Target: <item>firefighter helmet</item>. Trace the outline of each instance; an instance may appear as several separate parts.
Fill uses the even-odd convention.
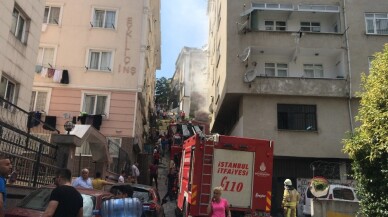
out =
[[[292,186],[292,181],[290,179],[287,179],[284,181],[284,185],[288,186]]]

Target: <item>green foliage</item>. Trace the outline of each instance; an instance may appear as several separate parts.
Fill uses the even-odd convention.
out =
[[[157,79],[156,83],[155,92],[155,102],[162,105],[168,105],[170,101],[171,89],[170,87],[171,79],[167,79],[164,77]]]
[[[363,91],[357,95],[361,98],[359,112],[356,118],[361,124],[348,139],[344,139],[344,150],[353,160],[354,177],[357,182],[358,193],[361,198],[361,213],[367,216],[388,216],[388,44],[386,44],[383,52],[375,54],[375,58],[372,62],[372,67],[368,76],[364,74],[362,76],[362,85]]]

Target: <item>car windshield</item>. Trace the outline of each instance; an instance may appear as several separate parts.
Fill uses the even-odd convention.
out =
[[[146,203],[152,200],[152,197],[149,191],[144,189],[136,188],[134,188],[133,198],[134,196],[134,198],[138,198],[142,203]]]
[[[22,200],[18,206],[19,207],[27,209],[31,209],[40,211],[44,211],[48,205],[51,193],[53,189],[49,188],[41,188],[31,193]],[[96,203],[96,198],[93,196],[85,194],[81,194],[83,198],[83,216],[85,217],[89,217],[93,216],[92,213]]]

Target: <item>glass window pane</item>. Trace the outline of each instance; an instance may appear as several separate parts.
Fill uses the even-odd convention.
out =
[[[107,96],[97,96],[97,101],[96,110],[95,114],[105,114],[105,106],[107,98]]]
[[[99,68],[99,60],[100,52],[91,52],[90,55],[90,62],[89,67],[90,69],[94,69],[98,70]]]
[[[43,55],[43,49],[41,46],[38,51],[37,62],[38,65],[42,65]]]
[[[278,72],[278,76],[283,77],[287,77],[287,70],[281,69],[279,69]]]
[[[310,22],[301,22],[301,26],[310,26]]]
[[[49,13],[50,7],[45,7],[44,15],[43,22],[43,23],[47,23]]]
[[[83,108],[83,112],[85,112],[89,114],[94,114],[94,110],[95,98],[97,96],[91,95],[86,95],[85,98]]]
[[[277,66],[279,68],[286,68],[287,69],[288,68],[287,64],[278,63]]]
[[[105,28],[114,28],[115,22],[115,18],[116,12],[114,11],[107,11],[106,13],[105,24]]]
[[[273,63],[265,63],[265,67],[275,67],[275,64]]]
[[[15,84],[14,84],[10,82],[8,82],[7,89],[7,91],[5,99],[13,103],[14,101],[15,88]]]
[[[38,92],[36,99],[36,105],[34,110],[37,111],[45,111],[46,102],[47,98],[47,92]]]
[[[57,24],[59,23],[59,19],[60,9],[59,7],[51,7],[50,16],[49,23],[52,24]]]
[[[54,59],[54,48],[44,48],[43,58],[42,65],[48,67],[49,67],[49,64],[53,65]]]
[[[369,20],[369,19],[366,21],[367,25],[367,33],[374,33],[374,25],[373,20]]]
[[[265,74],[268,76],[275,76],[275,69],[273,68],[266,68],[265,70]]]
[[[106,13],[102,10],[95,10],[94,21],[94,27],[103,27],[104,13]]]
[[[380,34],[388,34],[388,19],[376,19],[376,25],[377,33]]]
[[[100,70],[104,70],[108,71],[112,70],[110,69],[111,65],[110,67],[111,59],[111,52],[102,52],[101,63]]]
[[[314,70],[310,69],[305,69],[304,72],[306,77],[308,77],[313,78],[314,76]]]
[[[31,98],[29,111],[34,111],[35,110],[34,107],[35,99],[36,95],[36,91],[32,91],[32,93]]]
[[[274,23],[274,21],[265,21],[265,25],[273,25]]]
[[[0,97],[5,98],[5,94],[8,81],[5,77],[1,77],[0,88]]]
[[[374,16],[374,14],[367,13],[366,15],[365,13],[365,17],[369,17],[373,18]]]
[[[376,20],[378,18],[387,18],[387,14],[377,13],[375,15]]]
[[[301,31],[310,31],[310,27],[301,27]]]
[[[19,15],[18,27],[17,27],[18,29],[16,35],[16,36],[19,40],[23,42],[22,40],[23,38],[24,28],[25,24],[25,20],[20,16]]]
[[[16,9],[13,10],[12,19],[11,32],[16,35],[17,21],[18,21],[19,13]]]

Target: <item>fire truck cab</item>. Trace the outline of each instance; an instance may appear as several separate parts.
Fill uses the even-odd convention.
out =
[[[212,189],[218,186],[222,186],[224,190],[221,196],[228,200],[232,212],[232,216],[270,216],[272,179],[273,157],[273,142],[268,140],[245,138],[219,135],[205,136],[201,136],[197,134],[184,141],[183,147],[179,177],[179,186],[176,215],[179,216],[208,216],[207,211],[207,207],[212,197]]]

